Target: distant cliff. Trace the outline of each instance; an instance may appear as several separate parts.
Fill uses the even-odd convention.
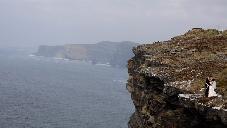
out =
[[[68,44],[60,46],[48,46],[44,45],[40,46],[36,54],[35,52],[35,55],[39,56],[52,57],[65,58],[75,60],[83,60],[90,61],[95,64],[98,63],[108,63],[113,66],[120,67],[126,67],[127,63],[127,60],[133,56],[132,52],[131,54],[131,49],[138,44],[137,44],[133,42],[126,41],[122,42],[114,42],[104,41],[96,44]]]
[[[170,40],[162,42],[156,42],[149,44],[140,45],[132,49],[135,55],[135,56],[128,61],[128,69],[129,77],[127,85],[127,89],[131,94],[132,99],[135,106],[135,113],[132,115],[128,124],[129,128],[200,128],[227,128],[227,31],[220,31],[212,29],[205,30],[199,28],[195,28],[180,36],[175,37]],[[209,98],[204,97],[204,90],[201,89],[204,87],[205,79],[209,76],[213,76],[217,81],[218,91],[223,97]]]

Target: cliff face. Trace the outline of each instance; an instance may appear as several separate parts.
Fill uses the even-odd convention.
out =
[[[108,63],[113,66],[126,67],[127,63],[127,60],[133,56],[131,52],[132,47],[136,46],[138,44],[131,42],[126,41],[124,42],[112,42],[104,41],[106,42],[102,42],[95,44],[69,44],[61,46],[40,46],[37,53],[35,53],[35,55],[42,56],[63,58],[75,60],[83,60],[92,61],[92,63]]]
[[[132,115],[128,124],[129,128],[192,128],[196,127],[219,128],[223,128],[227,127],[227,108],[226,91],[227,85],[226,81],[227,69],[227,31],[219,31],[211,29],[207,30],[200,29],[193,29],[183,35],[175,37],[168,41],[160,42],[156,42],[152,44],[146,44],[138,46],[133,49],[135,56],[128,61],[128,69],[129,77],[127,85],[127,89],[131,93],[131,97],[135,106],[135,113]],[[218,92],[223,95],[215,98],[205,98],[203,89],[206,77],[211,76],[212,75],[217,80],[218,86]]]

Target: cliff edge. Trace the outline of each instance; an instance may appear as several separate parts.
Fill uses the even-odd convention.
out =
[[[192,128],[196,127],[219,128],[223,128],[227,127],[227,100],[226,96],[227,84],[227,31],[220,31],[213,29],[206,30],[199,28],[194,28],[183,35],[177,36],[167,41],[159,42],[155,42],[151,44],[145,44],[133,48],[134,57],[128,61],[128,69],[129,77],[127,85],[127,89],[131,93],[131,97],[135,106],[135,112],[131,117],[127,127],[132,128]],[[220,95],[217,97],[208,98],[204,97],[204,92],[203,88],[205,83],[205,79],[209,76],[213,76],[217,81],[217,91]]]

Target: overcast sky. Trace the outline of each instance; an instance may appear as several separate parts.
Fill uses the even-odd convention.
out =
[[[91,43],[105,40],[114,41],[119,41],[128,40],[143,43],[151,42],[159,40],[166,40],[171,37],[185,32],[193,27],[198,27],[223,29],[227,29],[227,0],[0,0],[0,46],[7,45],[32,45],[47,44],[51,45],[55,44],[78,43]]]

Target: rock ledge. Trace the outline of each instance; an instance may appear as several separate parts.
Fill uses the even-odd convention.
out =
[[[146,44],[138,46],[133,49],[135,56],[128,61],[128,69],[129,77],[127,85],[127,89],[131,94],[132,99],[135,106],[135,112],[132,116],[128,124],[129,128],[192,128],[196,127],[219,128],[223,128],[227,127],[227,102],[226,98],[227,74],[227,31],[220,31],[212,29],[205,30],[199,28],[195,28],[180,36],[175,37],[168,41],[158,42],[151,44]],[[217,79],[218,87],[218,91],[221,96],[214,98],[206,98],[203,96],[204,92],[203,89],[205,78],[211,75]]]

